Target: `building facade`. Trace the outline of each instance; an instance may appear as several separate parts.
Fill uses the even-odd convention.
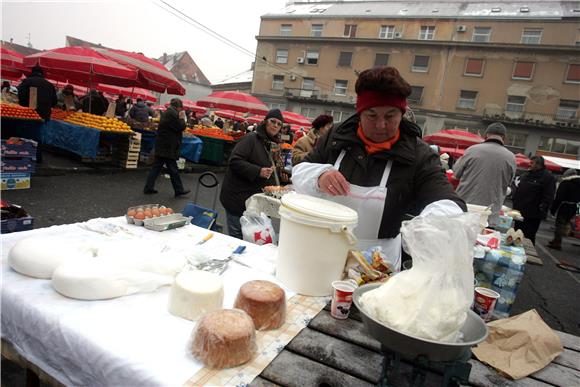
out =
[[[492,121],[502,121],[508,128],[508,146],[514,151],[530,154],[543,153],[572,158],[580,158],[580,6],[578,2],[559,1],[492,3],[463,1],[451,2],[431,2],[367,1],[363,2],[344,2],[290,3],[280,12],[262,16],[258,41],[252,93],[271,106],[297,112],[312,118],[324,113],[334,115],[335,121],[340,122],[353,113],[356,96],[354,89],[357,74],[366,69],[386,65],[396,67],[412,86],[413,92],[408,101],[426,135],[442,129],[460,128],[479,133]]]

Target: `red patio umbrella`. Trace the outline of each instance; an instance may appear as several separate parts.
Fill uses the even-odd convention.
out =
[[[114,49],[97,48],[96,50],[101,54],[123,65],[136,70],[138,74],[140,86],[149,90],[153,90],[159,92],[167,92],[168,94],[185,95],[185,89],[178,80],[165,66],[153,59],[147,57],[140,53],[130,52]]]
[[[196,113],[202,114],[206,114],[207,112],[207,108],[197,105],[197,103],[193,101],[186,99],[182,99],[183,107],[188,110],[190,110]],[[169,106],[170,102],[166,102],[168,103],[165,103],[165,107]]]
[[[164,105],[155,105],[151,107],[154,110],[159,110],[164,111],[166,110],[166,106]]]
[[[21,78],[23,74],[29,72],[23,63],[24,56],[17,52],[7,49],[3,47],[0,47],[0,52],[1,74],[2,79],[17,80]]]
[[[218,116],[222,118],[224,118],[241,122],[246,120],[246,119],[243,115],[243,113],[238,113],[233,111],[227,110],[221,110],[217,111],[212,112]]]
[[[253,124],[258,124],[262,122],[265,118],[265,116],[261,115],[254,115],[256,116],[252,116],[248,117],[245,119],[248,123]]]
[[[217,91],[197,101],[197,105],[211,108],[226,109],[244,113],[266,114],[268,110],[267,106],[262,101],[251,95],[246,93],[231,91]]]
[[[446,130],[442,130],[431,135],[424,137],[424,141],[429,142],[427,143],[443,146],[466,148],[472,145],[480,143],[484,141],[484,139],[476,134],[465,131],[453,129]]]
[[[76,47],[67,47],[44,51],[27,56],[23,60],[23,64],[29,68],[38,65],[43,68],[46,76],[61,81],[66,81],[77,84],[91,86],[100,83],[129,87],[138,85],[137,80],[137,71],[120,64],[102,55],[92,48],[74,46]]]
[[[458,158],[464,155],[465,151],[465,149],[457,148],[443,147],[439,147],[439,154],[447,153],[449,155],[455,158]]]
[[[94,88],[105,93],[108,93],[116,96],[121,95],[131,98],[140,98],[147,101],[152,102],[156,102],[157,98],[148,90],[140,88],[125,88],[111,85],[101,84],[97,84]]]
[[[288,111],[282,111],[282,114],[284,118],[285,123],[298,125],[310,127],[311,125],[311,119],[297,113],[292,112]]]
[[[516,156],[516,164],[518,168],[527,169],[528,169],[531,163],[531,161],[526,155],[519,153],[518,153],[514,156]],[[557,164],[546,159],[544,159],[546,168],[551,171],[555,171],[559,172],[563,168]]]

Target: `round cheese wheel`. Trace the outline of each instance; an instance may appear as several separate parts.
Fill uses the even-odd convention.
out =
[[[200,318],[192,334],[193,338],[190,349],[193,355],[201,361],[208,367],[220,369],[234,367],[249,361],[257,350],[255,330],[252,320],[244,311],[237,309],[224,309],[211,312]]]
[[[276,329],[280,327],[284,324],[286,315],[286,302],[284,290],[277,285],[271,282],[262,280],[256,280],[245,283],[240,289],[235,302],[234,307],[246,311],[251,317],[257,330],[263,330]]]
[[[192,271],[184,271],[178,274],[174,281],[170,291],[169,306],[169,311],[174,315],[190,320],[196,320],[201,316],[211,311],[217,310],[222,308],[224,295],[223,282],[220,276],[216,274],[198,270]]]
[[[8,262],[11,268],[21,274],[31,277],[43,279],[51,279],[55,269],[62,264],[69,261],[78,259],[91,257],[92,253],[88,247],[84,248],[62,238],[54,237],[30,237],[19,241],[13,246],[8,255]]]

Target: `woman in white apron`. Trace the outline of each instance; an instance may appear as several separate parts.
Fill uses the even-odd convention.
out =
[[[355,87],[357,95],[356,114],[351,117],[318,142],[316,147],[303,162],[294,167],[292,181],[297,192],[326,198],[354,209],[358,212],[359,222],[354,234],[359,238],[358,248],[364,249],[374,246],[381,246],[395,270],[399,270],[401,261],[401,239],[399,231],[401,223],[407,213],[424,216],[429,214],[450,215],[460,213],[466,209],[465,203],[457,196],[441,170],[439,158],[420,138],[420,127],[402,118],[407,108],[406,98],[412,89],[395,68],[383,67],[364,71],[360,74]]]

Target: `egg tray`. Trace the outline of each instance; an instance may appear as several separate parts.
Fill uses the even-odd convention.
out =
[[[179,213],[176,213],[168,215],[152,218],[148,218],[144,220],[144,227],[148,229],[160,232],[177,228],[182,227],[191,222],[192,217],[186,217]]]
[[[159,204],[146,204],[144,205],[135,206],[127,208],[127,213],[131,210],[135,210],[139,208],[146,209],[150,209],[154,207],[158,207],[161,205]],[[136,218],[126,215],[125,216],[126,219],[129,224],[134,224],[138,226],[144,226],[144,220],[134,219]],[[162,219],[170,217],[170,216],[175,214],[176,213],[171,213],[173,214],[164,215],[154,218],[148,218],[151,219]]]

